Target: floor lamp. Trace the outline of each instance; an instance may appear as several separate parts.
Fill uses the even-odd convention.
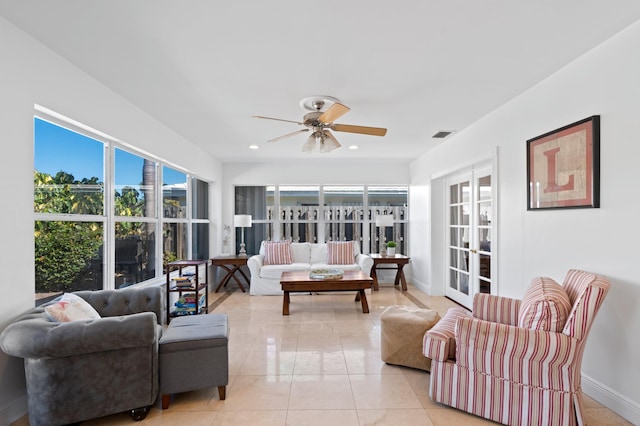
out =
[[[248,256],[245,247],[245,228],[252,226],[252,215],[234,215],[234,228],[243,228],[241,231],[241,241],[239,253],[239,256]]]
[[[382,254],[384,250],[382,245],[386,243],[386,227],[392,227],[394,224],[394,216],[391,214],[386,214],[382,215],[376,215],[376,227],[380,227],[384,228],[383,233],[384,237],[380,244],[379,250]]]

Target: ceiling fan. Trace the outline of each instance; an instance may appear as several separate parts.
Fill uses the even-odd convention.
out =
[[[316,149],[320,152],[329,152],[341,146],[335,137],[329,130],[361,134],[380,136],[384,136],[388,130],[384,128],[372,127],[333,123],[334,121],[350,111],[350,108],[339,102],[338,99],[328,96],[311,96],[301,100],[300,105],[303,109],[311,111],[303,116],[303,122],[262,116],[252,116],[256,118],[274,120],[294,123],[305,126],[306,128],[292,132],[276,138],[268,140],[268,142],[275,142],[306,132],[312,132],[303,146],[301,151],[310,153]]]

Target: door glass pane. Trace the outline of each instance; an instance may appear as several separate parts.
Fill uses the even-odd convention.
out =
[[[469,203],[470,199],[470,185],[469,181],[465,181],[460,184],[460,190],[462,198],[461,202],[464,203]]]
[[[467,295],[469,294],[469,274],[464,272],[459,272],[459,280],[460,282],[459,287],[459,291],[464,294]]]
[[[450,203],[452,204],[458,204],[460,199],[458,195],[459,190],[459,186],[456,184],[450,186]]]
[[[479,270],[479,275],[484,278],[491,279],[491,256],[482,254],[480,255],[479,256],[479,261],[480,265]]]
[[[451,250],[450,248],[450,266],[453,268],[457,268],[459,267],[458,256],[458,250],[452,248]]]
[[[460,224],[459,217],[459,206],[451,206],[450,209],[450,224],[453,225],[458,225]]]
[[[457,290],[458,288],[458,276],[457,271],[453,270],[450,270],[450,274],[449,285],[451,289]]]
[[[485,176],[478,179],[479,189],[479,201],[488,200],[492,198],[491,191],[491,175]]]
[[[450,235],[451,233],[450,239],[451,237],[450,244],[452,246],[459,246],[459,229],[457,228],[452,227],[450,230]]]
[[[469,221],[469,208],[470,208],[469,204],[465,204],[460,207],[462,207],[461,212],[461,224],[464,225],[468,226],[470,224]]]

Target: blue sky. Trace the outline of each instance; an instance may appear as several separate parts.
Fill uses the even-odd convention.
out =
[[[77,181],[83,178],[98,177],[99,182],[104,182],[103,159],[103,143],[37,118],[34,120],[35,132],[35,153],[34,166],[37,171],[53,175],[61,171],[72,174]],[[142,179],[143,158],[116,148],[115,164],[116,168],[116,186],[120,187],[125,185],[134,186],[141,185]],[[166,167],[163,172],[164,184],[185,183],[185,174]]]

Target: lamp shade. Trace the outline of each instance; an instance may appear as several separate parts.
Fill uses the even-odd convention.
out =
[[[252,216],[250,215],[234,215],[234,227],[251,227],[252,225]]]
[[[394,225],[394,216],[392,215],[377,215],[376,218],[376,226],[381,227],[389,227]]]
[[[319,148],[319,152],[329,152],[335,149],[340,147],[341,145],[333,135],[327,131],[323,131],[322,141]]]

